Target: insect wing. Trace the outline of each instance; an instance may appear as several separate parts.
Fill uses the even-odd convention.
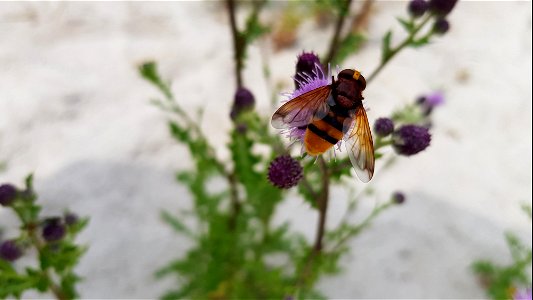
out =
[[[364,182],[369,182],[373,175],[375,162],[372,136],[366,113],[365,108],[361,106],[356,109],[351,119],[346,119],[350,122],[344,138],[347,151],[351,162],[359,179]]]
[[[292,127],[297,127],[309,125],[314,120],[319,120],[326,116],[329,110],[328,101],[327,101],[330,96],[331,90],[331,85],[327,85],[315,89],[299,96],[289,101],[280,107],[274,114],[272,118],[271,123],[274,128],[281,129]]]

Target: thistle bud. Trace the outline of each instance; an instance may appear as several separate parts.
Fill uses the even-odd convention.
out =
[[[303,52],[297,57],[296,69],[296,73],[294,77],[294,81],[296,89],[300,89],[301,83],[306,81],[305,76],[313,76],[313,72],[318,64],[320,67],[320,60],[318,56],[312,52]]]
[[[17,195],[17,190],[14,185],[8,184],[2,184],[4,185],[0,185],[0,205],[5,206],[9,206],[15,199]]]
[[[245,111],[253,109],[253,108],[255,104],[255,99],[253,95],[248,89],[244,88],[239,88],[235,93],[233,105],[231,111],[230,116],[232,120],[235,120],[239,114]]]
[[[53,242],[58,241],[62,239],[66,233],[66,229],[64,224],[62,223],[60,218],[53,218],[46,221],[42,230],[42,237],[48,242]]]
[[[452,11],[458,0],[430,0],[429,3],[429,10],[434,13],[441,16],[445,16],[447,15]]]
[[[378,118],[374,124],[374,130],[377,135],[383,137],[387,136],[393,132],[394,128],[394,124],[392,120],[388,118]]]
[[[300,180],[303,176],[303,170],[301,166],[297,160],[288,155],[285,155],[278,157],[271,162],[268,172],[268,178],[271,183],[275,186],[279,188],[287,189],[297,185]]]
[[[12,262],[16,260],[22,256],[23,252],[22,250],[15,240],[5,240],[7,241],[3,241],[0,245],[0,258],[10,262]]]
[[[424,0],[413,0],[409,3],[408,10],[411,15],[412,16],[416,18],[422,16],[427,11],[428,7],[428,3]]]
[[[393,134],[393,147],[397,153],[401,155],[410,156],[420,152],[427,148],[430,144],[431,136],[428,129],[424,127],[416,125],[405,125],[396,130]]]
[[[433,26],[433,31],[436,33],[441,34],[441,35],[446,33],[449,30],[450,26],[449,22],[445,19],[444,18],[440,18],[436,20]]]

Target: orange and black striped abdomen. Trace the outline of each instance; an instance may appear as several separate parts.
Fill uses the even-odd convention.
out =
[[[322,119],[314,122],[308,125],[305,133],[304,142],[307,153],[312,156],[316,156],[325,152],[343,138],[343,123],[345,119],[344,117],[337,116],[331,111]]]

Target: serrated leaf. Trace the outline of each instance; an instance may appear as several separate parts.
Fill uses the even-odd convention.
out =
[[[382,60],[381,58],[382,63],[386,62],[389,58],[391,54],[391,49],[392,31],[389,30],[384,36],[382,40]]]
[[[168,84],[163,81],[160,76],[157,69],[157,64],[151,60],[140,65],[138,69],[141,76],[146,80],[151,83],[155,86],[165,95],[168,100],[173,98],[171,90]]]
[[[66,298],[69,299],[73,299],[78,298],[78,294],[76,290],[76,285],[80,280],[81,282],[81,278],[74,273],[73,272],[69,272],[69,273],[62,277],[60,285],[63,293]]]
[[[25,180],[26,190],[29,191],[33,191],[33,175],[31,172],[26,178]]]
[[[425,36],[416,40],[412,40],[409,45],[412,47],[416,48],[424,46],[428,44],[429,44],[431,36]]]
[[[402,26],[409,34],[413,32],[415,28],[415,25],[413,21],[412,20],[408,21],[399,17],[397,19]]]
[[[186,226],[178,219],[166,211],[161,211],[160,216],[164,222],[171,226],[173,229],[179,233],[182,233],[189,237],[194,238],[194,235],[190,229]]]

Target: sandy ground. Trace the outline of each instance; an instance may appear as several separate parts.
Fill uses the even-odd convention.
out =
[[[173,180],[174,171],[190,166],[185,150],[169,138],[163,114],[147,102],[158,93],[138,77],[135,66],[147,59],[157,60],[165,77],[173,79],[173,90],[185,107],[206,107],[204,127],[222,159],[227,157],[225,133],[231,126],[227,116],[234,88],[229,30],[223,12],[216,2],[144,3],[36,3],[0,3],[0,160],[7,165],[0,173],[0,182],[22,183],[23,176],[35,171],[35,184],[48,213],[61,213],[66,206],[91,218],[91,224],[80,239],[91,247],[78,268],[85,280],[79,287],[84,298],[153,298],[162,294],[174,282],[153,280],[153,271],[189,247],[158,219],[159,210],[187,207],[186,189]],[[502,235],[505,230],[515,230],[531,245],[531,225],[518,206],[532,201],[531,2],[460,2],[450,18],[452,29],[445,37],[420,50],[406,50],[366,90],[370,120],[383,116],[420,94],[440,88],[446,92],[447,104],[436,112],[434,134],[431,149],[412,158],[403,158],[390,170],[380,172],[379,164],[372,184],[376,195],[363,201],[357,218],[362,218],[377,201],[382,201],[397,188],[407,193],[408,203],[385,213],[372,227],[353,241],[351,254],[343,260],[345,274],[321,281],[320,288],[331,298],[480,298],[484,296],[468,266],[475,258],[489,258],[504,263],[510,260]],[[390,27],[400,32],[394,18],[404,14],[405,2],[378,2],[369,33],[370,40],[364,52],[348,60],[345,66],[372,71],[379,59],[380,36]],[[289,85],[296,54],[303,49],[324,52],[329,33],[306,23],[299,32],[299,45],[270,56],[273,79]],[[261,71],[261,44],[252,47],[244,82],[258,97],[258,109],[270,115],[269,90]],[[311,236],[316,215],[293,194],[276,214],[279,221],[291,218],[295,228]],[[335,189],[328,225],[334,226],[345,208],[346,190]],[[5,226],[14,223],[14,217],[0,207],[0,224]]]

